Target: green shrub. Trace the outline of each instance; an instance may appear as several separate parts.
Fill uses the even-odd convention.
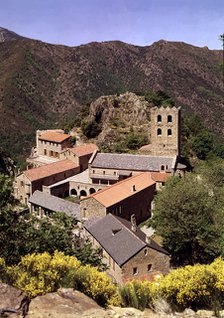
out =
[[[135,150],[148,143],[148,139],[147,135],[143,133],[131,132],[126,136],[126,144],[129,149],[134,150]]]
[[[88,138],[93,138],[97,137],[100,133],[101,132],[101,128],[99,124],[97,122],[93,121],[87,121],[89,122],[84,122],[82,125],[82,130],[84,135]]]
[[[127,307],[133,307],[138,309],[143,310],[146,308],[149,308],[152,302],[151,295],[151,286],[152,284],[148,281],[143,282],[135,280],[132,281],[127,283],[122,287],[120,287],[119,292],[121,297],[122,305],[122,306]]]

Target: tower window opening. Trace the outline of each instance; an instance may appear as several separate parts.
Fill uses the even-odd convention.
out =
[[[172,136],[172,130],[170,129],[168,129],[167,134],[168,136]]]
[[[170,123],[173,121],[172,118],[171,114],[170,116],[169,114],[167,117],[167,122]]]
[[[162,135],[162,131],[159,127],[157,130],[157,135],[160,136]]]
[[[159,115],[157,117],[157,122],[162,122],[162,117],[163,116]]]

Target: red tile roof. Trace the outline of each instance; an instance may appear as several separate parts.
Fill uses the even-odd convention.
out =
[[[39,137],[40,140],[43,140],[53,142],[60,143],[71,137],[69,134],[61,133],[60,132],[46,131],[47,132],[43,132]]]
[[[65,172],[72,169],[78,168],[78,167],[73,161],[66,159],[53,163],[49,164],[36,168],[31,169],[29,170],[23,171],[24,175],[31,181],[33,181],[54,175],[58,173]]]
[[[151,176],[154,181],[159,182],[166,182],[167,180],[171,175],[171,173],[163,172],[151,172]]]
[[[89,144],[85,144],[78,146],[72,147],[74,148],[69,148],[70,151],[74,154],[79,157],[86,155],[92,154],[95,150],[98,150],[98,148],[95,144],[91,143]]]
[[[105,188],[85,198],[82,199],[85,200],[92,197],[106,207],[112,206],[113,205],[141,191],[150,186],[155,185],[155,181],[151,179],[151,173],[149,172],[144,172],[126,179],[115,184],[111,186]]]

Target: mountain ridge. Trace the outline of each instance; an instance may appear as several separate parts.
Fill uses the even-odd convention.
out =
[[[20,153],[24,156],[28,153],[34,138],[34,129],[56,127],[69,120],[80,125],[80,112],[83,107],[103,95],[119,94],[128,91],[146,93],[144,92],[162,90],[173,98],[177,105],[183,107],[184,112],[193,112],[199,115],[207,126],[218,134],[223,134],[224,128],[224,90],[220,65],[222,61],[222,51],[210,50],[205,47],[201,48],[182,42],[172,42],[161,40],[145,47],[124,43],[120,41],[93,42],[73,47],[45,43],[37,40],[28,39],[20,36],[14,40],[0,43],[0,131],[2,138],[0,145],[4,150],[8,150],[16,156]]]

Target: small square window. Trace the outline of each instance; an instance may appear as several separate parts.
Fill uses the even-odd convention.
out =
[[[151,271],[152,267],[152,264],[148,264],[147,268],[148,272]]]
[[[133,275],[137,275],[138,273],[138,269],[139,268],[135,267],[133,269]]]

